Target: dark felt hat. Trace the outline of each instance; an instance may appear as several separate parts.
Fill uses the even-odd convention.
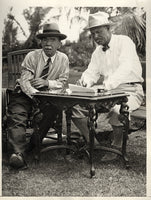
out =
[[[47,37],[58,37],[62,40],[66,38],[67,36],[61,33],[60,32],[58,25],[55,23],[48,23],[50,24],[45,24],[43,27],[43,33],[38,34],[37,37],[39,39],[41,39]]]

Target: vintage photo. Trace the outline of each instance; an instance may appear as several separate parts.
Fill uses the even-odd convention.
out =
[[[147,169],[146,98],[147,94],[146,67],[146,21],[147,11],[145,6],[66,6],[35,6],[10,6],[6,6],[2,21],[2,83],[1,94],[2,98],[1,113],[1,125],[2,135],[1,139],[2,153],[1,157],[2,173],[2,197],[112,197],[147,197],[147,178],[146,173]]]

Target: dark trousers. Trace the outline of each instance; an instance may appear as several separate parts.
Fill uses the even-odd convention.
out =
[[[23,153],[26,151],[27,145],[26,133],[27,121],[31,113],[33,108],[33,104],[32,99],[31,99],[26,95],[22,92],[20,93],[12,92],[10,95],[10,102],[8,106],[7,122],[8,128],[8,140],[10,145],[13,150],[13,152],[19,152]],[[45,105],[45,102],[41,102],[39,106],[42,113],[43,113],[43,117],[40,123],[39,131],[41,139],[42,140],[46,135],[48,131],[52,126],[54,121],[56,118],[58,112],[59,112],[57,108],[54,105],[48,104]]]

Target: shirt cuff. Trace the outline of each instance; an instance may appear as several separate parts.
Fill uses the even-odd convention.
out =
[[[104,81],[103,83],[104,85],[106,90],[111,90],[116,88],[120,85],[119,84],[118,82],[114,82]]]
[[[62,83],[58,81],[54,80],[48,80],[49,85],[48,86],[49,89],[61,89],[62,87]]]

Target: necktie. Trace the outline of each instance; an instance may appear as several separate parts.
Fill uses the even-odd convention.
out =
[[[49,67],[50,61],[51,63],[51,58],[48,58],[46,65],[44,67],[40,77],[43,79],[47,79],[48,75]]]
[[[104,45],[102,49],[104,51],[108,50],[110,47],[107,45],[109,44],[105,45]]]

